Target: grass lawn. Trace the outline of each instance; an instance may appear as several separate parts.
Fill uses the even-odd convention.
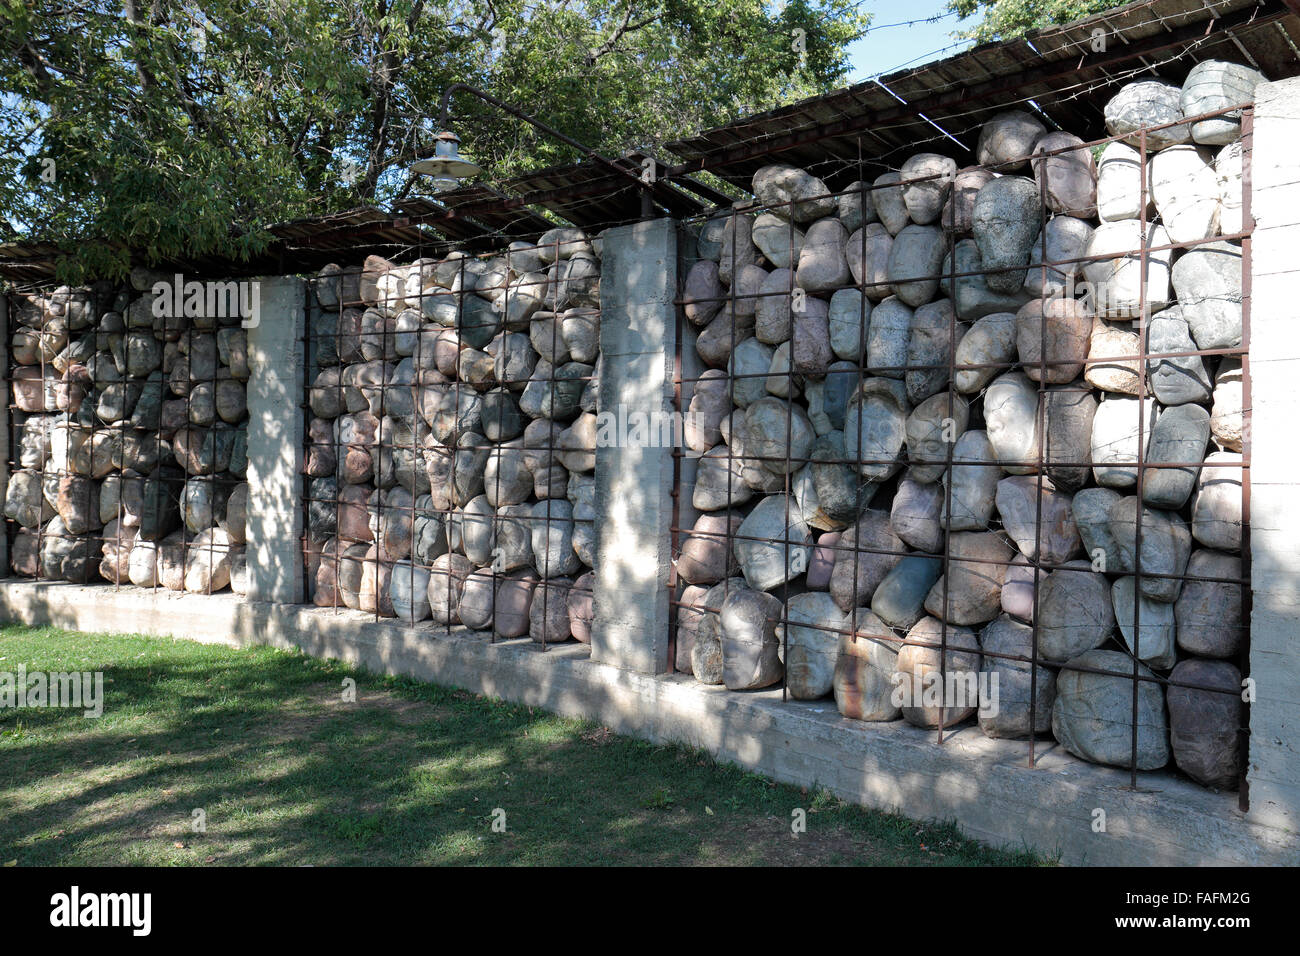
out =
[[[370,675],[347,666],[271,649],[238,650],[139,636],[86,634],[9,625],[0,629],[0,671],[104,671],[106,700],[103,717],[89,720],[79,711],[48,709],[0,710],[0,865],[702,864],[1024,865],[1041,862],[1028,853],[998,851],[962,838],[951,826],[924,824],[842,803],[828,794],[779,785],[683,747],[657,746],[615,735],[596,725],[431,685]],[[792,810],[806,810],[806,833],[791,833]],[[356,702],[343,701],[345,678],[356,680]],[[496,808],[505,811],[505,833],[492,830]],[[206,817],[206,832],[193,832],[194,810]]]

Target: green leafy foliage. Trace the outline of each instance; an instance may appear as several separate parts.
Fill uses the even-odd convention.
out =
[[[868,20],[851,0],[795,0],[775,6],[762,0],[504,0],[427,4],[422,0],[271,0],[253,5],[236,0],[120,0],[0,0],[0,238],[36,237],[78,248],[73,273],[119,275],[132,248],[149,260],[175,256],[246,256],[266,246],[265,224],[373,203],[384,205],[418,188],[406,171],[412,159],[429,151],[443,90],[456,80],[473,84],[608,154],[645,147],[842,84],[847,69],[846,46]],[[486,168],[492,180],[579,157],[569,149],[469,95],[454,100],[452,121],[465,153]]]
[[[949,0],[948,9],[956,12],[964,19],[982,13],[982,18],[962,34],[979,42],[986,42],[1019,36],[1031,30],[1084,18],[1106,10],[1125,5],[1129,0]]]

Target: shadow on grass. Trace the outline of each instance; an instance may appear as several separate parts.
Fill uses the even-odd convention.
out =
[[[21,864],[566,864],[817,863],[1006,865],[1036,862],[1026,854],[1002,853],[961,838],[955,829],[869,811],[715,763],[704,753],[621,738],[591,724],[431,685],[370,675],[340,664],[269,649],[236,650],[136,636],[92,635],[11,627],[0,629],[0,669],[103,670],[106,683],[105,716],[90,720],[75,710],[0,711],[0,861]],[[807,811],[807,832],[791,832],[792,811]],[[344,699],[348,679],[356,681],[355,703]],[[206,832],[194,832],[195,810],[202,811]]]

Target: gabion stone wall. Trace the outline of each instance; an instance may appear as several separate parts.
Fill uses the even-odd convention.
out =
[[[594,554],[593,511],[600,304],[600,244],[575,229],[554,229],[534,244],[517,241],[496,255],[422,258],[401,266],[372,255],[359,267],[326,266],[314,282],[317,304],[309,337],[310,380],[307,464],[308,592],[318,606],[343,606],[412,622],[460,624],[504,638],[530,636],[544,645],[574,638],[589,642]]]
[[[1090,145],[1020,109],[996,115],[979,130],[974,167],[928,151],[838,192],[806,170],[771,164],[753,175],[754,203],[704,221],[680,299],[705,371],[685,385],[689,453],[699,456],[696,482],[685,491],[699,518],[678,531],[676,669],[736,691],[781,685],[796,700],[830,698],[847,718],[941,728],[972,721],[988,737],[1048,737],[1083,760],[1146,771],[1171,765],[1208,787],[1235,788],[1241,769],[1242,671],[1248,635],[1243,614],[1243,444],[1242,118],[1260,74],[1230,63],[1196,65],[1182,87],[1151,79],[1123,86],[1104,110],[1109,138]]]
[[[231,587],[243,593],[246,486],[246,333],[239,313],[205,309],[206,297],[192,297],[189,311],[155,307],[155,283],[173,283],[179,277],[135,269],[128,285],[96,284],[85,289],[59,288],[9,296],[13,455],[5,502],[12,572],[30,577],[212,593]]]

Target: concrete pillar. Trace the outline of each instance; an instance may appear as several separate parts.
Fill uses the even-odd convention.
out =
[[[261,278],[259,323],[248,329],[248,470],[249,496],[247,518],[248,601],[299,603],[303,601],[302,535],[302,487],[305,307],[307,290],[303,281],[294,277]]]
[[[601,375],[596,467],[597,554],[592,641],[592,660],[648,674],[666,671],[670,612],[666,583],[671,554],[669,531],[672,517],[673,449],[654,424],[672,420],[676,342],[677,224],[667,218],[612,228],[605,232],[602,259]],[[636,414],[650,416],[650,443],[629,448],[622,425]]]
[[[1252,391],[1247,450],[1251,456],[1250,550],[1253,595],[1250,664],[1257,695],[1250,712],[1249,815],[1254,822],[1300,831],[1300,444],[1296,437],[1300,416],[1300,306],[1300,263],[1294,251],[1300,247],[1300,176],[1296,158],[1300,153],[1300,78],[1262,84],[1257,88],[1251,167],[1251,205],[1256,224],[1252,237],[1249,355]]]

